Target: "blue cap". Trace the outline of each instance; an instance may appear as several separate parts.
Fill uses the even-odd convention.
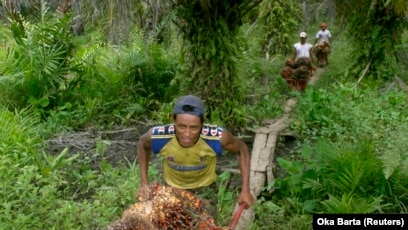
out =
[[[204,117],[205,111],[204,103],[202,101],[199,97],[192,95],[186,95],[188,96],[183,96],[179,98],[176,102],[173,110],[173,114],[188,114],[195,115],[200,117]]]

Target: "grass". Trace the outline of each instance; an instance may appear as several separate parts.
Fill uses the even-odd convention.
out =
[[[121,214],[122,210],[130,204],[134,197],[135,186],[138,182],[138,171],[135,164],[131,162],[127,168],[112,168],[107,162],[101,161],[98,170],[91,169],[88,162],[77,155],[68,156],[66,150],[55,156],[42,153],[39,149],[43,139],[36,134],[38,122],[29,114],[15,114],[11,113],[3,107],[0,107],[1,126],[3,132],[0,149],[0,177],[2,181],[1,198],[0,229],[96,229],[103,228]]]

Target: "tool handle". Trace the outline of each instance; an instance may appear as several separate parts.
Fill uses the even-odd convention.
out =
[[[229,230],[234,230],[243,211],[246,207],[246,203],[241,203],[235,212],[231,222],[229,226]]]

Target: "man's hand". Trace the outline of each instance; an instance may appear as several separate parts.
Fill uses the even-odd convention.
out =
[[[148,184],[141,184],[139,188],[136,192],[136,198],[140,201],[148,200],[151,194],[151,189]]]
[[[246,209],[247,209],[255,203],[255,199],[253,195],[248,191],[241,191],[241,192],[238,198],[238,204],[240,204],[245,203],[246,205]]]

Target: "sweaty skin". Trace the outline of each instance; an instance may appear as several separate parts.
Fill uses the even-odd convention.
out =
[[[176,120],[173,120],[175,125],[176,131],[176,137],[178,141],[181,146],[186,148],[191,147],[195,144],[200,136],[202,125],[200,121],[200,118],[196,116],[188,114],[178,114]]]
[[[254,204],[255,200],[250,191],[249,179],[250,175],[250,156],[248,148],[246,144],[226,130],[222,132],[221,144],[224,149],[230,153],[236,155],[242,179],[242,189],[238,198],[238,204],[245,203],[247,208]],[[201,129],[204,126],[199,116],[188,114],[178,114],[176,118],[173,121],[175,125],[176,133],[176,137],[180,145],[185,148],[194,147],[195,144],[200,137]],[[141,176],[141,184],[138,192],[141,193],[147,192],[148,186],[148,167],[152,151],[151,146],[151,138],[152,128],[140,137],[137,149],[137,155]]]

